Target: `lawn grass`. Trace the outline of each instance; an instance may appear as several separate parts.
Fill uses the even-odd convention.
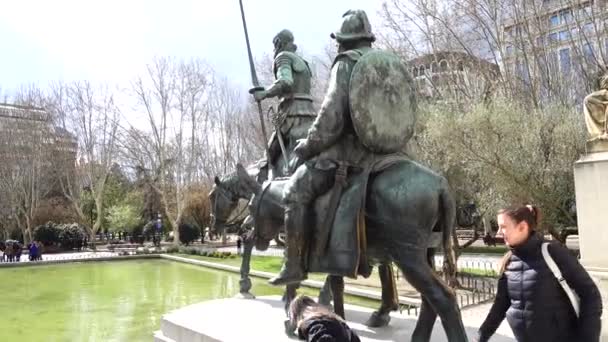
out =
[[[501,255],[505,254],[508,250],[507,246],[501,245],[503,246],[482,246],[484,247],[471,246],[464,249],[463,249],[462,253],[481,254],[497,254]]]
[[[271,256],[252,256],[250,266],[252,270],[274,273],[278,273],[283,263],[283,258]],[[227,265],[240,267],[241,263],[241,258],[217,258],[186,254],[174,254],[177,256]],[[380,301],[362,297],[347,295],[345,297],[345,302],[355,305],[376,309],[380,306]],[[318,296],[319,290],[302,286],[298,291],[300,293],[315,297]],[[323,274],[309,274],[309,279],[324,281],[327,276]]]
[[[487,270],[470,268],[459,268],[458,271],[460,273],[477,276],[488,277],[497,277],[498,273],[494,270],[490,269]]]

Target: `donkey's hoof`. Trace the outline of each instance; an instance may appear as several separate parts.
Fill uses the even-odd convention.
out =
[[[366,322],[366,326],[374,328],[383,327],[388,325],[391,319],[390,314],[391,313],[381,313],[378,311],[374,311],[370,317]]]
[[[287,318],[284,322],[285,330],[286,335],[289,337],[297,337],[296,333],[295,332],[296,327],[292,326],[291,321],[288,319]]]
[[[242,299],[255,299],[256,297],[252,294],[249,292],[240,292],[239,294],[235,295],[234,299],[235,298]]]

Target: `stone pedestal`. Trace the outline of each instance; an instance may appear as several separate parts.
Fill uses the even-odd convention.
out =
[[[587,153],[607,152],[608,150],[608,140],[603,140],[597,139],[595,140],[587,141],[586,144],[586,149]]]
[[[608,157],[608,152],[597,152],[585,155],[575,163],[574,171],[579,238],[581,261],[588,270],[608,273]]]
[[[608,145],[604,146],[605,141],[598,141],[587,147],[599,152],[589,153],[575,163],[574,170],[577,214],[580,252],[582,265],[588,270],[598,285],[602,294],[603,305],[602,332],[602,341],[608,341],[608,299],[608,150]]]
[[[268,296],[255,299],[221,299],[208,301],[184,307],[164,315],[161,321],[161,330],[154,333],[154,342],[185,342],[230,341],[238,342],[249,341],[280,342],[297,341],[297,338],[289,338],[285,333],[284,322],[286,318],[280,296]],[[362,342],[380,341],[409,341],[416,322],[417,317],[396,313],[391,314],[392,319],[388,327],[378,328],[368,328],[363,324],[369,317],[373,310],[346,304],[345,308],[348,324],[359,336]],[[469,337],[472,341],[478,328],[486,316],[489,306],[481,312],[463,311],[463,320]],[[491,340],[495,342],[514,342],[512,333],[505,321]],[[431,342],[448,342],[440,321],[435,322]]]

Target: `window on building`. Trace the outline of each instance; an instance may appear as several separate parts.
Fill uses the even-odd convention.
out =
[[[594,62],[595,60],[595,58],[593,46],[591,43],[588,43],[583,45],[583,55],[586,62],[586,63],[590,64]]]
[[[560,10],[560,19],[561,23],[571,23],[572,21],[572,10],[570,9]]]
[[[573,37],[577,37],[578,33],[578,27],[574,27],[576,28],[572,28],[571,31],[571,36]]]
[[[526,63],[521,62],[517,62],[515,67],[516,69],[516,73],[519,78],[527,84],[528,84],[530,80],[530,76],[528,68]]]
[[[548,53],[547,58],[547,66],[550,72],[554,73],[558,72],[559,68],[559,60],[558,55],[556,51],[552,51]]]
[[[556,32],[552,33],[551,32],[548,36],[548,42],[551,43],[549,44],[558,42],[558,33]]]
[[[431,65],[431,73],[437,73],[439,71],[437,62],[432,62]]]
[[[413,75],[414,79],[416,77],[418,77],[418,69],[414,67],[411,71]]]
[[[559,16],[557,14],[550,16],[549,23],[550,27],[554,27],[559,25],[560,23]]]
[[[586,18],[584,17],[590,18],[592,15],[592,10],[591,3],[587,3],[580,9],[580,13],[581,17]]]
[[[571,62],[570,49],[566,48],[564,49],[559,50],[560,68],[562,73],[565,74],[569,74],[571,70]]]
[[[594,27],[593,23],[588,23],[583,26],[583,30],[584,34],[588,35],[593,33],[594,31]]]
[[[448,71],[449,68],[448,63],[446,60],[442,60],[440,63],[440,69],[443,73],[444,72]]]
[[[570,32],[569,30],[564,30],[559,32],[559,40],[563,42],[568,41],[569,41],[571,37]]]

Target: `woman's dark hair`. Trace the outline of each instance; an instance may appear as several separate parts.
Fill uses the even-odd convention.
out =
[[[540,221],[541,215],[539,208],[529,204],[524,205],[520,205],[504,208],[498,211],[498,214],[504,214],[508,216],[512,219],[517,223],[524,221],[527,223],[530,228],[530,232],[534,231],[538,226]]]
[[[336,315],[323,305],[319,304],[309,297],[304,295],[300,295],[293,300],[290,305],[288,311],[290,323],[294,329],[298,328],[301,322],[306,319],[316,317],[323,317],[343,321],[342,318]]]
[[[522,205],[517,205],[504,208],[498,211],[498,215],[503,214],[508,216],[512,219],[517,223],[524,221],[527,223],[530,229],[529,234],[533,234],[538,225],[540,221],[541,217],[540,209],[538,207],[528,204]],[[509,250],[504,256],[500,264],[499,274],[503,274],[510,260],[512,253],[513,252]]]

